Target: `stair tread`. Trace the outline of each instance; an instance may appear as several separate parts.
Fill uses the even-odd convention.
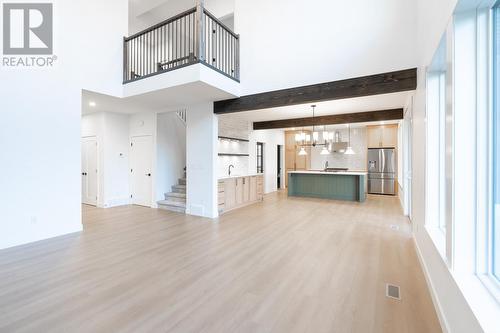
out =
[[[186,206],[186,202],[182,201],[163,200],[162,200],[157,202],[159,206],[160,205],[167,206],[172,206],[185,208]]]
[[[174,192],[167,192],[169,193],[165,193],[165,197],[170,197],[168,196],[173,197],[182,198],[186,198],[186,193]]]

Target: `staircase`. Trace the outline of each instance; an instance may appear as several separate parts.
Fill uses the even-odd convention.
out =
[[[184,169],[184,178],[178,179],[178,184],[172,186],[172,191],[168,193],[165,193],[165,200],[158,201],[158,208],[180,213],[185,213],[186,209],[186,185],[187,187],[186,178],[186,172]]]

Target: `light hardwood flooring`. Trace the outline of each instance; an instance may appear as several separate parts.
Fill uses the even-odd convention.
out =
[[[440,328],[414,248],[407,219],[403,217],[396,198],[371,196],[363,203],[296,198],[288,198],[284,192],[265,196],[264,202],[224,214],[216,223],[208,219],[187,216],[176,213],[134,206],[100,209],[88,206],[83,207],[84,232],[0,251],[0,332],[315,332],[440,332]],[[385,282],[401,286],[401,300],[385,298]],[[392,230],[389,225],[398,225],[400,230]]]

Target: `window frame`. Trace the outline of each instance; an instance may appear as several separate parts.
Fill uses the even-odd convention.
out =
[[[451,72],[448,66],[448,59],[451,55],[450,50],[451,46],[450,37],[452,33],[451,28],[447,28],[441,39],[437,50],[430,65],[426,70],[426,115],[425,122],[426,138],[425,177],[425,227],[436,248],[449,267],[451,266],[451,228],[447,228],[452,221],[451,203],[453,196],[453,191],[446,176],[447,169],[452,163],[452,156],[448,156],[446,151],[447,145],[453,145],[453,139],[449,132],[450,124],[447,123],[447,117],[451,112],[451,93],[447,90],[451,85]]]
[[[478,95],[478,118],[483,111],[483,124],[487,123],[487,131],[482,137],[478,136],[478,140],[483,140],[486,147],[478,154],[478,167],[482,163],[481,169],[486,171],[482,179],[478,177],[478,212],[476,227],[476,275],[496,300],[500,303],[500,276],[495,275],[495,268],[494,263],[496,246],[494,236],[496,224],[500,224],[500,220],[496,221],[495,216],[495,208],[497,196],[495,192],[497,179],[500,175],[496,174],[499,156],[495,148],[499,144],[500,136],[499,130],[495,125],[500,122],[500,65],[500,36],[496,36],[500,33],[500,1],[497,1],[491,8],[484,12],[486,21],[483,36],[478,32],[478,87],[483,82],[485,105],[479,105],[480,99]]]
[[[256,167],[257,173],[264,173],[264,143],[262,142],[257,142],[256,145]],[[259,152],[259,147],[260,149],[260,155]],[[260,168],[259,166],[260,163]]]

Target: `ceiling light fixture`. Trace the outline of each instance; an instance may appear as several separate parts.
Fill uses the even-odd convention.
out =
[[[349,155],[354,155],[355,153],[353,149],[352,148],[350,138],[350,124],[348,124],[348,135],[349,139],[348,142],[348,146],[344,153],[344,154]]]
[[[96,105],[97,104],[93,101],[90,101],[89,104],[90,107],[95,107]]]

